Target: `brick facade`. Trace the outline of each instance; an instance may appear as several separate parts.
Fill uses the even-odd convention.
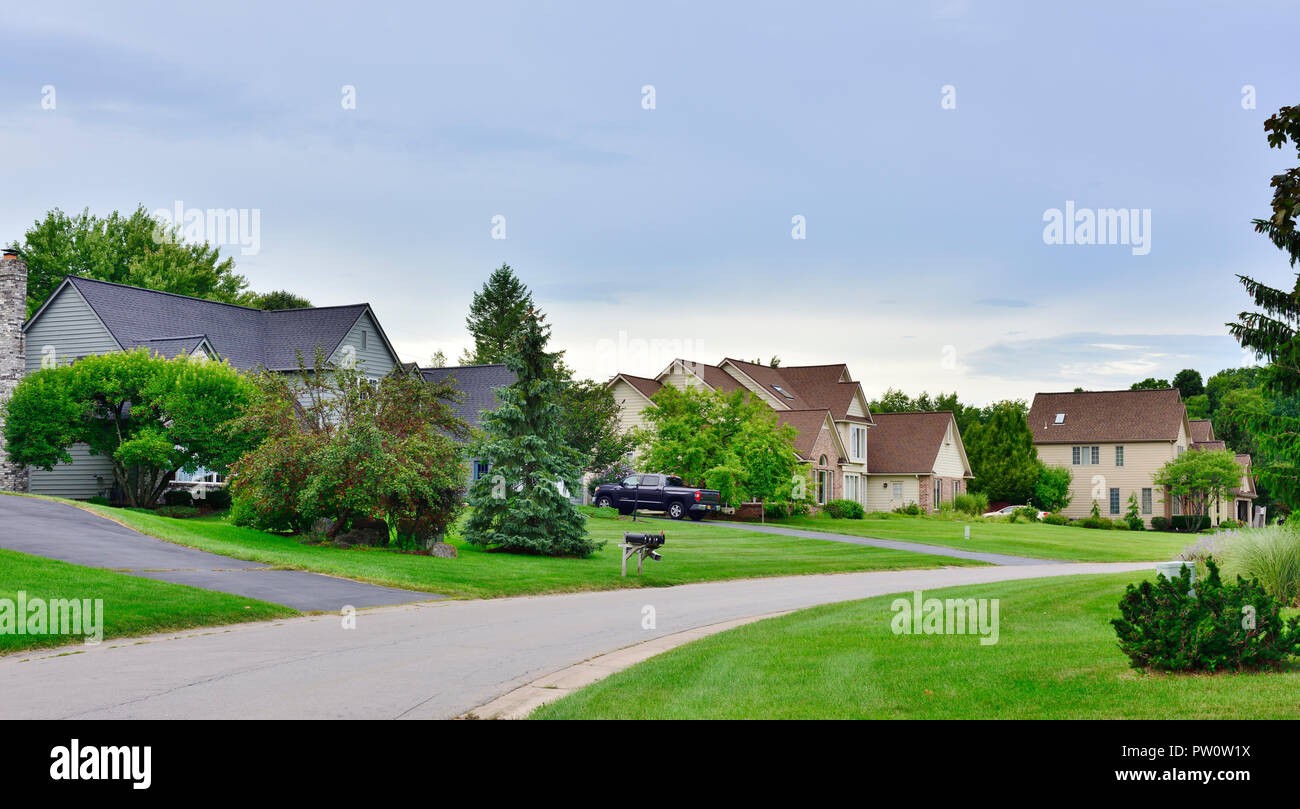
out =
[[[25,373],[25,355],[22,329],[25,321],[26,305],[27,266],[15,256],[7,252],[0,259],[0,403],[6,401]],[[26,492],[28,484],[28,476],[25,468],[9,462],[4,450],[3,425],[3,411],[0,409],[0,491]]]
[[[829,429],[823,428],[820,432],[811,452],[813,477],[810,483],[813,488],[809,491],[810,499],[816,500],[816,476],[819,471],[829,471],[829,488],[825,502],[842,497],[843,487],[842,473],[839,469],[839,456]],[[826,457],[826,465],[821,464],[821,457]]]

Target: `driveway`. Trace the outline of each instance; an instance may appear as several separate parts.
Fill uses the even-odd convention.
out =
[[[0,658],[0,718],[448,718],[467,712],[536,679],[592,657],[655,638],[740,618],[890,593],[1036,577],[1149,570],[1150,564],[1067,563],[875,572],[730,581],[670,587],[472,601],[446,601],[376,609],[357,614],[355,628],[346,629],[339,616],[316,616],[128,640],[91,647],[68,646],[46,653],[21,653]],[[654,608],[654,629],[642,628],[647,606]]]
[[[0,496],[0,547],[70,563],[230,593],[284,605],[303,611],[339,611],[345,604],[360,608],[438,599],[438,595],[378,586],[304,571],[276,570],[263,564],[235,559],[170,543],[140,533],[85,510],[57,502],[17,496]]]

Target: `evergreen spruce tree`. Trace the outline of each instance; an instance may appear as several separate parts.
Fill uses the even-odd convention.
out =
[[[554,371],[560,354],[545,351],[551,330],[541,313],[529,308],[515,325],[519,336],[515,350],[504,359],[517,378],[513,384],[498,391],[500,406],[483,418],[483,432],[471,445],[471,456],[489,460],[491,472],[473,483],[468,497],[472,512],[465,529],[465,538],[470,543],[518,553],[586,557],[600,547],[586,536],[585,519],[556,484],[562,483],[570,493],[578,491],[582,458],[565,444],[561,427],[561,397],[565,383]]]
[[[460,362],[465,365],[504,363],[511,352],[520,325],[533,305],[532,296],[525,284],[516,276],[509,264],[505,264],[494,270],[480,291],[474,294],[466,323],[474,342],[473,350],[465,352]]]

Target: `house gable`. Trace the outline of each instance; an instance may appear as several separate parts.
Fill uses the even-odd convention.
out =
[[[124,349],[78,289],[67,278],[24,326],[24,337],[26,344],[26,373],[31,373],[50,363],[52,358],[61,364],[88,355],[110,353]]]

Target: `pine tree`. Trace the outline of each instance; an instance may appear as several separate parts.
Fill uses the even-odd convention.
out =
[[[471,456],[489,460],[490,472],[472,485],[468,501],[473,510],[465,529],[465,538],[470,543],[518,553],[586,557],[601,546],[587,537],[584,518],[560,489],[561,484],[570,492],[577,492],[582,458],[565,444],[560,424],[562,387],[566,384],[554,370],[560,354],[545,351],[551,330],[540,313],[528,308],[519,324],[516,349],[504,359],[517,381],[497,392],[501,405],[483,418],[483,434],[472,443]]]
[[[504,363],[511,352],[520,326],[533,305],[531,293],[507,263],[494,270],[480,291],[474,294],[466,324],[474,342],[474,348],[460,358],[463,365]]]

